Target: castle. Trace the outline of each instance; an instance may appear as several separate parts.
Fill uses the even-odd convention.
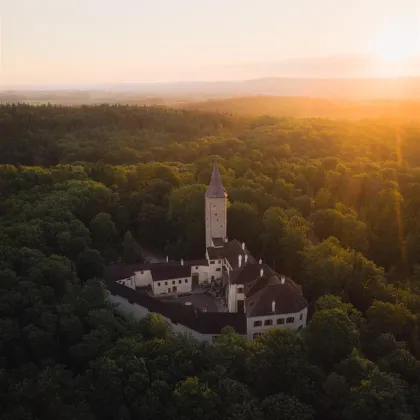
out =
[[[306,325],[308,304],[302,293],[301,287],[288,277],[278,274],[261,260],[257,261],[248,250],[245,244],[235,240],[229,241],[227,237],[227,194],[222,182],[217,163],[215,161],[209,186],[205,194],[205,229],[206,247],[205,258],[201,260],[172,262],[167,259],[162,263],[109,266],[105,278],[109,292],[109,299],[118,305],[117,309],[141,319],[149,312],[159,312],[173,327],[175,331],[188,333],[201,341],[213,342],[218,337],[225,326],[231,326],[240,334],[252,339],[272,328],[289,328],[299,330]],[[223,307],[200,306],[203,289],[209,285],[217,285],[223,292]]]

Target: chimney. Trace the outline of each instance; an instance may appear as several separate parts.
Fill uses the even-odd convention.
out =
[[[276,303],[273,299],[272,304],[272,312],[275,313],[276,311]]]
[[[260,257],[259,264],[262,264],[262,259]]]
[[[281,284],[285,284],[285,277],[283,274],[281,277]]]
[[[242,250],[245,250],[245,242],[242,242]]]
[[[227,236],[224,240],[225,243],[228,243],[228,239]]]
[[[249,262],[248,261],[248,254],[245,254],[245,263]]]
[[[240,253],[238,256],[238,267],[241,267],[242,265],[242,256]]]
[[[260,270],[260,277],[263,277],[264,273],[264,271],[262,267]]]
[[[181,260],[181,266],[185,265],[184,264],[184,260],[182,258]]]
[[[169,260],[169,257],[167,255],[166,257],[166,261],[168,264]]]

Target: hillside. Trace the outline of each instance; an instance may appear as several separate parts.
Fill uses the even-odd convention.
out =
[[[348,121],[326,119],[235,116],[162,107],[98,106],[70,107],[13,105],[0,107],[0,420],[64,420],[215,420],[329,420],[420,419],[420,124],[385,119]],[[174,260],[203,258],[204,251],[204,194],[214,160],[218,160],[222,181],[229,195],[227,236],[245,242],[253,255],[300,284],[311,309],[311,320],[302,333],[284,329],[272,330],[252,342],[228,328],[211,346],[174,333],[161,317],[151,313],[140,321],[125,317],[108,300],[102,281],[106,266],[120,260],[129,264],[143,261],[140,244]]]
[[[302,98],[324,98],[332,100],[335,104],[344,101],[344,108],[348,107],[345,101],[376,101],[370,106],[377,107],[379,101],[386,101],[381,106],[387,106],[387,101],[420,101],[420,78],[300,78],[273,77],[246,80],[194,81],[143,83],[128,83],[70,86],[0,86],[0,103],[17,103],[44,104],[49,103],[71,106],[75,105],[98,104],[161,105],[165,104],[169,105],[212,100],[222,100],[228,98],[254,97],[260,95],[294,98],[298,101]],[[362,107],[366,106],[361,102]]]
[[[278,117],[314,117],[338,119],[361,119],[365,118],[374,119],[382,118],[400,120],[406,120],[417,119],[420,114],[420,101],[386,100],[357,101],[302,97],[262,96],[248,96],[246,97],[236,97],[198,102],[172,105],[190,110],[225,113],[247,116],[253,116],[270,115]]]

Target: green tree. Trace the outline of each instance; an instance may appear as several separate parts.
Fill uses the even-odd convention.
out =
[[[108,213],[99,213],[90,221],[89,227],[91,234],[94,246],[97,249],[102,250],[112,246],[115,244],[118,237],[118,233],[115,224],[112,219],[111,215]]]
[[[123,261],[126,263],[131,263],[142,262],[143,259],[140,246],[134,238],[131,232],[127,231],[124,236],[123,247]]]
[[[343,412],[343,418],[347,420],[358,418],[367,420],[380,418],[388,420],[405,419],[412,419],[407,400],[407,384],[403,381],[393,375],[388,374],[377,371],[367,380],[362,382],[359,386],[352,389],[350,395],[350,399]]]
[[[260,217],[256,208],[250,204],[238,202],[233,202],[228,208],[228,214],[227,212],[228,222],[227,226],[228,230],[228,237],[233,239],[233,238],[245,243],[252,249],[258,249],[259,241],[259,236],[261,228],[261,224]]]
[[[314,413],[312,408],[300,402],[300,401],[293,397],[281,393],[264,399],[261,404],[262,411],[265,419],[272,420],[276,420],[280,418],[286,420],[310,420],[314,418]]]
[[[76,267],[78,276],[84,281],[95,278],[101,278],[105,270],[105,266],[102,258],[100,254],[97,250],[90,249],[83,252],[78,255],[76,262]]]
[[[336,363],[341,361],[350,355],[354,348],[359,347],[359,334],[355,324],[350,319],[345,312],[337,309],[319,311],[315,313],[305,333],[307,343],[312,357],[323,366],[330,369]]]

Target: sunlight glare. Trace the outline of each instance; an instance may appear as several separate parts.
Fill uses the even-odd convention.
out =
[[[395,31],[383,34],[373,47],[373,51],[375,55],[384,60],[394,62],[400,62],[412,58],[420,53],[420,45],[417,37],[410,33],[398,31]]]

